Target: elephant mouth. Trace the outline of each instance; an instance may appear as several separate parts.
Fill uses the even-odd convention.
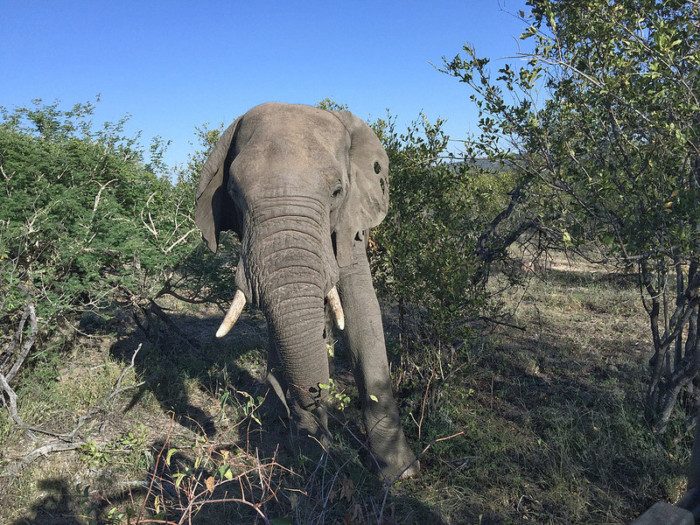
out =
[[[216,334],[217,339],[223,337],[229,333],[237,321],[246,303],[246,299],[244,294],[239,288],[235,294],[232,302]],[[327,295],[326,300],[328,304],[337,328],[342,331],[345,325],[343,309],[337,289],[334,285]]]

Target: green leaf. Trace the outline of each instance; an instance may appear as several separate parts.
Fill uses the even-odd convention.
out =
[[[179,488],[182,482],[186,475],[183,473],[178,473],[180,472],[173,474],[173,478],[175,482],[174,484],[176,488]]]

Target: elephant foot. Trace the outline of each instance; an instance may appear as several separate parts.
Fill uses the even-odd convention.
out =
[[[418,475],[420,468],[420,463],[408,445],[403,435],[394,443],[385,444],[380,451],[375,448],[370,449],[365,456],[364,461],[367,467],[372,470],[380,476],[386,484],[391,484],[398,480],[408,479]]]
[[[331,438],[328,429],[326,408],[322,405],[310,410],[301,409],[297,403],[292,402],[290,431],[289,436],[289,443],[292,453],[296,456],[304,456],[308,458],[315,459],[328,450],[328,446]]]

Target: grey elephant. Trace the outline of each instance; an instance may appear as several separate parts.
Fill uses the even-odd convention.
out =
[[[253,108],[227,128],[202,169],[196,199],[195,219],[209,248],[216,253],[220,231],[235,230],[241,241],[241,253],[235,276],[237,292],[216,336],[221,337],[229,331],[247,302],[260,308],[266,317],[270,342],[267,378],[284,403],[298,433],[318,438],[327,435],[326,389],[319,386],[329,384],[328,350],[325,343],[326,311],[331,312],[346,341],[362,405],[363,421],[376,468],[387,480],[415,475],[420,467],[404,436],[392,391],[380,310],[372,282],[366,251],[367,230],[383,221],[389,205],[388,157],[378,138],[367,124],[347,111],[328,111],[301,105],[268,103]]]

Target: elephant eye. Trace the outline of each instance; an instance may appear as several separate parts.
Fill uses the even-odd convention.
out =
[[[337,198],[342,192],[342,187],[338,187],[333,191],[332,196],[333,198]]]
[[[380,162],[375,162],[374,165],[374,170],[375,174],[379,174],[380,173],[382,169],[380,164],[378,163]]]

